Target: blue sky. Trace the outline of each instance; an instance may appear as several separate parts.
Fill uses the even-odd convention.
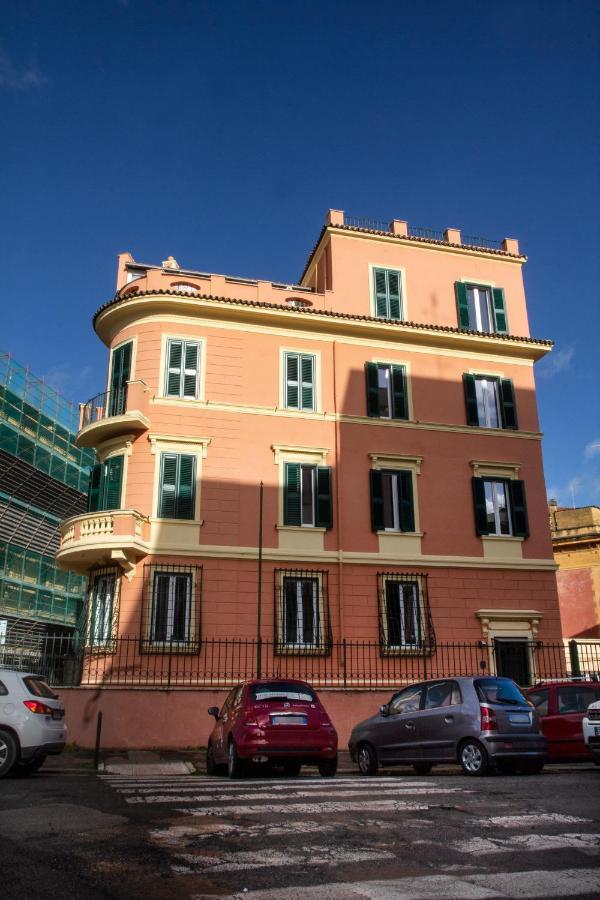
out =
[[[525,271],[532,334],[556,341],[556,351],[536,368],[548,489],[563,504],[600,503],[599,328],[600,5],[594,0],[489,3],[309,2],[213,2],[118,0],[43,2],[2,0],[0,42],[0,210],[3,239],[0,245],[0,345],[72,399],[84,400],[103,388],[107,353],[90,328],[91,314],[114,293],[116,253],[129,249],[141,261],[158,262],[172,253],[183,266],[291,282],[297,278],[329,207],[388,221],[394,217],[430,227],[456,226],[473,235],[518,237],[530,260]]]

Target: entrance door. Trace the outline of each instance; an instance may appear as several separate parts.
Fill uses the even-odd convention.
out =
[[[494,647],[496,666],[496,674],[513,679],[519,686],[526,687],[531,685],[531,674],[529,642],[525,639],[494,638]]]

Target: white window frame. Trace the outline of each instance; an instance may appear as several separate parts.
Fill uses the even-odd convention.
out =
[[[200,386],[203,362],[202,354],[203,353],[202,340],[173,337],[167,337],[166,352],[164,368],[163,387],[163,396],[168,399],[187,401],[190,400],[198,400],[200,395]],[[169,376],[171,371],[169,366],[170,352],[170,348],[173,343],[181,343],[182,347],[179,393],[175,395],[168,393],[168,384]],[[186,370],[185,364],[186,346],[193,344],[197,347],[197,365],[195,371],[190,370]],[[184,380],[188,373],[195,375],[195,391],[193,397],[186,397],[183,392]]]
[[[392,321],[406,322],[408,319],[408,310],[406,280],[406,269],[403,267],[394,266],[387,263],[370,263],[368,267],[369,277],[369,287],[370,305],[372,317],[383,321],[383,319],[377,315],[375,284],[374,274],[375,270],[381,269],[394,272],[399,274],[400,292],[400,318]]]
[[[512,536],[512,519],[510,503],[510,493],[508,490],[506,479],[483,478],[486,507],[486,517],[488,509],[488,485],[491,489],[491,498],[494,516],[494,531],[487,532],[490,536],[507,537]],[[508,527],[508,531],[503,532],[501,527],[499,489],[502,488],[506,509]]]
[[[386,623],[386,649],[393,650],[414,649],[419,647],[421,602],[418,582],[406,582],[391,578],[384,578],[384,600],[385,606],[383,612]],[[401,640],[399,644],[391,643],[389,639],[390,625],[387,606],[387,596],[388,584],[398,584],[399,598],[399,620]],[[413,627],[417,642],[406,642],[406,623],[404,591],[408,588],[412,588],[413,610]]]
[[[383,531],[390,532],[400,532],[399,511],[398,471],[384,469],[381,476],[392,476],[383,480],[382,488],[384,484],[391,484],[391,495],[392,517],[393,523],[391,527],[384,527]],[[384,511],[385,509],[385,495],[384,497]]]
[[[318,639],[308,642],[304,640],[303,606],[302,587],[303,582],[310,582],[312,586],[313,604],[313,634],[317,637],[320,633],[320,607],[318,578],[314,576],[307,576],[306,578],[284,575],[282,585],[282,620],[281,624],[282,642],[285,649],[312,649],[320,646]],[[287,641],[286,630],[287,617],[286,613],[287,595],[285,589],[286,581],[294,581],[296,585],[297,616],[296,625],[298,640],[294,642]]]
[[[316,471],[317,467],[311,463],[300,463],[300,509],[301,527],[308,528],[306,527],[314,528],[316,515]],[[310,471],[311,475],[311,484],[310,488],[311,500],[311,522],[302,522],[304,509],[304,483],[303,474],[304,470]]]
[[[475,318],[475,330],[484,333],[495,333],[495,326],[492,303],[492,288],[486,285],[466,282],[467,299],[467,303],[469,299],[469,291],[474,291],[473,303]],[[483,329],[482,314],[482,295],[486,297],[486,302],[489,326],[487,329]]]
[[[192,615],[193,573],[175,572],[162,571],[158,565],[152,575],[152,587],[149,644],[156,646],[170,644],[178,645],[187,644],[192,640],[190,633],[193,626]],[[186,637],[173,640],[175,592],[176,578],[186,578],[187,583],[186,598]],[[167,617],[166,634],[164,639],[156,637],[156,628],[157,608],[156,604],[158,583],[160,578],[165,578],[169,579],[167,602]]]
[[[502,418],[500,402],[499,378],[485,375],[474,375],[477,404],[477,409],[480,427],[495,428],[502,429]],[[491,424],[490,417],[490,406],[489,402],[490,388],[493,396],[495,406],[496,424]],[[481,386],[481,400],[479,393],[479,386]]]
[[[309,349],[299,349],[298,347],[287,346],[279,348],[280,356],[279,360],[280,368],[279,391],[279,409],[291,414],[301,416],[318,414],[322,409],[321,386],[321,355],[319,350]],[[313,357],[313,409],[305,409],[287,406],[287,359],[288,355],[307,356]]]

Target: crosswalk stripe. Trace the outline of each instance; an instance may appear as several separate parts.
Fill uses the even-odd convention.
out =
[[[476,827],[493,827],[510,828],[539,827],[543,825],[559,825],[590,824],[593,820],[560,813],[538,813],[532,814],[501,816],[477,819],[472,823]]]
[[[337,792],[349,790],[371,793],[375,787],[391,791],[434,790],[440,790],[442,786],[431,783],[418,783],[374,785],[363,782],[349,782],[337,783],[319,782],[307,783],[296,780],[284,784],[266,783],[256,786],[250,783],[241,781],[234,784],[198,783],[198,779],[193,779],[183,784],[176,785],[166,782],[156,785],[131,786],[111,785],[120,794],[149,794],[155,792],[159,789],[163,792],[167,793],[187,790],[210,794],[217,792],[223,795],[228,793],[235,794],[242,790],[259,794],[264,791],[287,794],[291,791],[301,790],[314,793],[329,792]],[[464,790],[457,788],[447,788],[453,791]]]
[[[519,851],[532,852],[543,852],[560,849],[573,849],[589,855],[597,855],[600,849],[600,834],[574,833],[553,835],[536,833],[527,835],[516,835],[506,838],[482,838],[478,837],[460,842],[455,842],[451,846],[460,853],[482,855]]]
[[[149,804],[189,802],[194,801],[204,803],[219,803],[243,800],[282,800],[281,794],[266,792],[258,793],[240,791],[234,795],[228,794],[215,794],[197,793],[190,795],[179,792],[175,794],[153,794],[138,796],[124,796],[125,801],[129,804],[135,804],[144,803]],[[451,788],[413,788],[389,790],[385,792],[387,796],[420,796],[456,793],[459,789]],[[286,796],[291,799],[304,798],[329,797],[332,793],[324,789],[320,792],[297,790],[290,790]],[[336,796],[344,798],[365,796],[365,792],[350,788],[335,792]]]
[[[244,851],[225,853],[220,856],[209,856],[183,853],[176,856],[186,865],[172,864],[172,870],[179,873],[202,872],[208,870],[213,873],[255,870],[265,868],[279,868],[285,866],[334,866],[346,863],[368,862],[395,859],[395,853],[383,850],[365,850],[342,846],[338,844],[329,848],[321,846],[300,846],[289,852],[285,852],[272,848],[263,848],[258,857],[256,851]]]
[[[385,810],[394,812],[407,811],[421,811],[429,809],[428,805],[414,803],[397,800],[386,800],[366,802],[359,800],[355,802],[326,801],[319,803],[289,803],[220,807],[177,807],[176,811],[190,816],[209,816],[222,817],[226,816],[283,813],[287,815],[322,814],[337,812],[352,812],[381,811]]]

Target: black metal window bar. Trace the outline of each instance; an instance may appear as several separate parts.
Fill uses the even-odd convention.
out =
[[[327,571],[276,569],[275,574],[275,654],[326,655],[331,652],[332,638],[329,612]]]
[[[121,570],[117,567],[104,567],[90,572],[88,587],[88,598],[86,619],[85,640],[86,650],[104,653],[115,653],[116,643],[118,632],[120,587],[121,583]]]
[[[377,574],[378,588],[379,629],[382,654],[387,655],[418,654],[431,654],[435,648],[435,633],[428,598],[426,574],[382,573]]]
[[[124,414],[126,412],[127,400],[127,392],[128,384],[125,383],[117,389],[99,394],[87,401],[82,408],[80,428],[83,428],[92,423],[100,421],[106,418]]]
[[[169,654],[174,652],[179,653],[198,653],[200,648],[201,616],[202,566],[170,565],[160,565],[146,564],[144,568],[143,595],[141,625],[141,652]]]

